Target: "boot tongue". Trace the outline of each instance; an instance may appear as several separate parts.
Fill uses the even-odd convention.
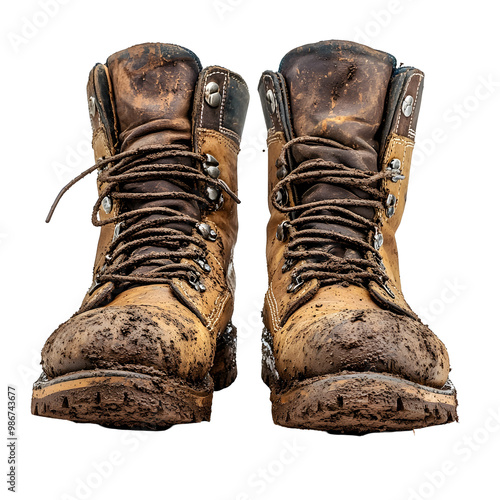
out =
[[[291,109],[292,125],[296,137],[307,135],[334,140],[348,149],[317,145],[296,145],[292,147],[292,156],[297,164],[310,159],[320,158],[362,170],[377,171],[377,160],[379,148],[377,134],[382,122],[385,99],[395,63],[393,56],[352,42],[338,41],[327,41],[300,47],[288,53],[281,62],[280,71],[286,81]],[[312,185],[302,185],[299,195],[303,204],[328,199],[366,197],[360,190],[350,190],[325,183],[317,182]],[[350,236],[363,236],[358,231],[339,225],[314,223],[306,227],[327,230],[331,229]],[[352,211],[367,217],[374,216],[371,208],[353,208]],[[346,251],[338,245],[333,245],[327,250],[342,257]]]
[[[351,149],[349,150],[326,148],[310,147],[298,148],[297,161],[314,157],[320,157],[360,169],[377,171],[377,156],[379,147],[376,136],[382,121],[385,100],[395,61],[392,56],[352,42],[336,41],[327,41],[300,47],[288,53],[281,62],[280,70],[286,81],[290,99],[292,122],[296,137],[307,135],[331,139]]]
[[[194,89],[201,69],[201,64],[195,55],[182,47],[166,44],[142,44],[119,52],[109,57],[107,63],[113,88],[120,135],[121,152],[149,145],[181,143],[190,145],[191,139],[191,114]]]
[[[198,58],[188,50],[175,45],[163,44],[145,44],[132,47],[114,54],[108,58],[107,63],[113,90],[119,133],[120,151],[124,152],[147,146],[176,144],[191,148],[192,136],[192,126],[191,117],[194,91],[201,68]],[[132,210],[155,206],[168,207],[194,218],[200,219],[200,210],[196,202],[178,199],[161,199],[149,201],[127,201],[127,209]],[[132,182],[122,186],[123,191],[135,193],[183,192],[190,191],[189,186],[183,187],[165,180],[153,180],[141,182]],[[187,234],[191,234],[192,226],[188,224],[171,223],[164,226],[180,230]],[[148,246],[134,250],[133,255],[164,251],[164,248]],[[157,163],[176,163],[191,164],[190,159],[173,157],[161,160]],[[142,266],[134,271],[142,273],[154,268]],[[151,215],[142,220],[158,219],[159,215]]]

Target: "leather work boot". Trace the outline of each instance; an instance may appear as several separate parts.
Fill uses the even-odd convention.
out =
[[[32,414],[130,429],[165,429],[174,424],[210,420],[213,391],[228,387],[236,377],[236,331],[231,322],[234,292],[233,250],[237,232],[237,156],[249,98],[247,86],[240,76],[224,68],[213,66],[203,69],[195,53],[179,46],[159,43],[138,45],[110,56],[105,65],[97,64],[91,71],[87,89],[96,164],[67,185],[59,195],[49,214],[49,220],[59,199],[72,184],[96,169],[99,197],[93,209],[92,220],[101,230],[93,273],[93,282],[78,312],[51,335],[42,351],[43,374],[33,387]]]
[[[328,41],[299,47],[285,55],[277,72],[265,71],[258,85],[268,131],[269,167],[269,206],[271,215],[267,235],[267,254],[269,285],[264,304],[263,379],[270,388],[274,423],[284,426],[351,434],[411,429],[457,421],[455,389],[448,378],[450,368],[446,347],[406,304],[401,290],[395,234],[404,210],[424,75],[414,67],[398,67],[393,56],[352,42]]]

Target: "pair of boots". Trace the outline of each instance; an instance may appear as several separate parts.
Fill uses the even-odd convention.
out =
[[[250,95],[241,76],[216,65],[203,69],[195,53],[171,44],[142,44],[117,53],[91,70],[87,91],[96,163],[64,188],[53,206],[73,183],[96,169],[99,195],[92,212],[92,222],[101,229],[91,285],[78,312],[51,335],[42,351],[43,374],[33,387],[33,414],[128,429],[165,429],[175,424],[210,420],[213,391],[228,387],[236,377],[236,328],[231,324],[235,287],[232,257],[237,231],[237,156]],[[423,72],[411,67],[397,67],[393,56],[352,42],[326,41],[297,48],[284,56],[278,72],[264,71],[258,87],[268,131],[270,219],[267,232],[268,291],[265,296],[262,377],[271,390],[272,412],[276,425],[354,434],[418,428],[457,420],[456,393],[448,378],[449,360],[444,344],[424,325],[406,303],[401,290],[395,234],[403,213],[423,83]]]

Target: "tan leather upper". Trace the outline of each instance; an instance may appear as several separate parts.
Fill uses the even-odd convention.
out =
[[[58,328],[47,341],[42,354],[44,370],[51,377],[77,370],[111,366],[145,372],[154,370],[194,381],[203,379],[212,366],[217,337],[230,322],[234,301],[234,274],[232,256],[237,233],[237,203],[224,193],[224,203],[218,210],[201,212],[200,223],[207,223],[218,233],[215,241],[206,240],[195,230],[191,235],[207,246],[206,261],[212,270],[199,272],[207,291],[197,291],[183,279],[173,278],[169,284],[146,285],[128,289],[116,295],[114,283],[95,284],[103,267],[113,238],[114,224],[102,226],[94,267],[94,284],[84,298],[79,313]],[[117,54],[140,77],[137,60],[145,61],[155,70],[144,75],[145,90],[137,89],[137,83],[127,86],[127,72],[121,69],[110,78],[110,69],[104,65],[97,65],[90,74],[88,89],[89,101],[97,102],[97,111],[90,114],[93,130],[93,144],[96,160],[118,153],[123,139],[131,147],[170,142],[183,130],[184,142],[187,118],[194,152],[213,155],[219,163],[220,179],[237,194],[237,156],[248,100],[248,91],[241,77],[223,68],[210,66],[193,77],[187,69],[173,72],[174,83],[161,72],[162,64],[170,65],[166,55],[174,53],[176,58],[195,68],[189,57],[196,57],[184,49],[163,44],[145,44]],[[206,84],[216,78],[225,101],[214,107],[208,106],[204,96]],[[121,213],[121,203],[117,199],[108,215],[100,208],[99,217],[102,222]],[[158,88],[163,92],[161,100],[166,99],[166,107],[155,106],[154,93]],[[180,107],[174,103],[173,85],[185,94]],[[149,96],[144,112],[134,115],[134,103],[141,109],[143,96]],[[117,99],[115,86],[118,82],[125,95]],[[127,112],[117,119],[117,104]],[[153,126],[144,121],[145,115],[152,116]],[[100,184],[98,188],[99,194],[106,186]],[[161,83],[162,74],[168,81]],[[173,128],[175,136],[168,135]],[[116,61],[116,55],[109,60]]]
[[[382,142],[376,162],[378,171],[385,171],[393,159],[400,160],[400,173],[404,178],[382,180],[382,190],[396,197],[395,212],[390,217],[386,210],[379,210],[374,217],[378,223],[384,240],[380,252],[389,279],[388,291],[378,283],[372,281],[367,287],[341,284],[324,286],[316,279],[307,280],[294,294],[287,291],[293,271],[303,263],[298,261],[290,270],[282,270],[287,242],[276,239],[277,226],[288,217],[269,204],[271,214],[267,231],[267,258],[269,278],[263,313],[266,329],[272,334],[274,362],[280,378],[288,383],[308,377],[337,373],[344,370],[386,372],[423,384],[441,388],[449,374],[449,359],[444,345],[415,315],[404,299],[401,289],[395,233],[401,220],[405,204],[416,125],[422,90],[423,74],[411,67],[395,71],[385,84],[380,78],[378,85],[385,85],[378,94],[384,96],[383,120],[373,132]],[[344,87],[350,83],[335,71],[347,71],[336,59],[350,62],[348,70],[361,78],[370,78],[370,71],[378,71],[375,63],[367,65],[365,57],[384,61],[384,55],[372,56],[374,50],[349,42],[332,41],[315,44],[297,49],[285,57],[288,74],[293,76],[296,87],[292,92],[286,74],[267,72],[263,74],[259,88],[268,130],[268,172],[270,193],[278,181],[276,162],[284,145],[306,126],[308,135],[329,134],[324,127],[314,128],[315,120],[319,123],[332,102],[320,95],[330,87],[322,84],[324,77],[338,83],[334,113],[339,106],[344,119],[335,123],[334,133],[337,140],[342,142],[344,122],[356,127],[358,102],[350,103],[349,91]],[[403,100],[409,95],[413,98],[410,117],[403,113]],[[353,151],[353,164],[349,164],[349,151],[342,153],[344,163],[352,168],[359,160]],[[276,109],[269,105],[269,92],[275,96]],[[335,152],[319,153],[328,160],[339,153]],[[288,206],[295,206],[294,192],[290,192]],[[294,155],[296,160],[307,156],[303,149]],[[366,89],[359,94],[359,102],[364,102]],[[358,61],[363,66],[362,75],[357,69]],[[311,85],[316,85],[316,90],[306,91]],[[317,54],[319,63],[316,70],[314,65]],[[347,128],[345,137],[354,132]],[[311,82],[308,87],[299,87],[304,83]],[[354,115],[346,119],[350,109]],[[371,161],[363,158],[364,166]],[[290,71],[290,56],[294,62]],[[361,161],[356,168],[364,168]]]

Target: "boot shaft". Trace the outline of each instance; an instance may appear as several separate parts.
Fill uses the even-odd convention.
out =
[[[321,160],[343,165],[351,169],[389,175],[377,183],[384,196],[382,208],[346,206],[352,213],[371,219],[378,227],[370,233],[331,222],[308,226],[311,228],[342,233],[346,238],[357,237],[374,246],[381,256],[372,256],[374,266],[384,266],[389,279],[385,287],[374,281],[365,284],[377,301],[401,313],[415,316],[402,298],[395,233],[400,222],[405,205],[411,159],[423,84],[423,72],[411,67],[396,68],[394,56],[351,42],[327,41],[294,49],[283,58],[278,72],[266,71],[260,80],[259,91],[268,132],[269,162],[269,204],[271,215],[268,227],[267,261],[270,278],[274,283],[274,293],[278,295],[276,307],[284,319],[317,292],[322,283],[313,279],[301,285],[291,294],[289,288],[294,286],[293,269],[301,266],[302,262],[287,262],[286,258],[289,233],[295,230],[286,224],[297,216],[292,207],[306,203],[321,203],[326,200],[349,199],[357,200],[370,197],[360,190],[321,180],[301,186],[287,186],[276,193],[279,200],[283,200],[288,212],[277,209],[271,197],[277,185],[289,176],[303,162]],[[365,258],[366,254],[334,241],[325,251],[342,257]],[[299,141],[304,136],[317,138],[320,142]]]
[[[93,145],[96,161],[121,153],[159,145],[178,145],[206,158],[199,171],[209,178],[221,181],[233,192],[237,192],[236,161],[249,98],[247,86],[240,76],[224,68],[213,66],[203,69],[197,57],[191,52],[181,47],[167,44],[145,44],[132,47],[109,57],[106,65],[98,64],[91,71],[87,88],[90,118],[93,130]],[[183,303],[188,303],[198,316],[207,318],[210,314],[214,300],[220,293],[232,295],[233,281],[231,260],[237,232],[236,201],[211,184],[196,183],[192,186],[185,186],[172,180],[155,180],[152,187],[146,182],[126,184],[127,190],[137,193],[142,191],[175,192],[195,191],[199,197],[207,200],[207,205],[180,199],[140,203],[117,199],[103,199],[97,215],[101,223],[119,217],[124,208],[124,202],[137,208],[161,205],[178,211],[199,220],[195,237],[201,237],[208,248],[206,262],[198,262],[206,290],[203,294],[174,277],[171,285]],[[106,257],[117,233],[118,222],[102,225],[94,268],[94,283],[84,299],[81,311],[105,304],[115,295],[113,283],[99,284],[99,276],[106,264]],[[190,158],[176,158],[157,161],[161,163],[179,163],[194,166]],[[108,185],[98,180],[98,190],[101,197]],[[213,270],[208,276],[204,275],[203,268]]]

